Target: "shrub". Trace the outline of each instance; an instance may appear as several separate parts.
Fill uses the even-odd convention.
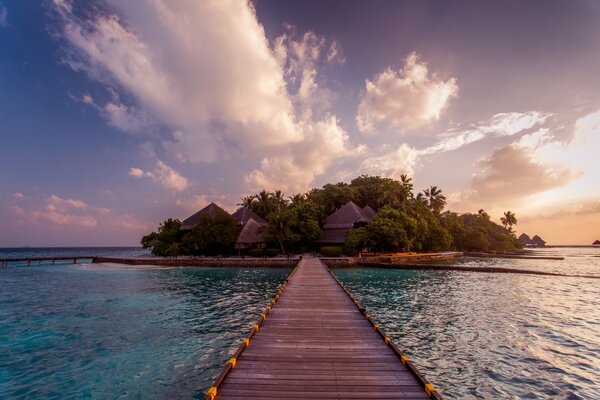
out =
[[[343,248],[340,246],[321,246],[320,251],[323,256],[330,257],[339,257],[341,256],[343,252]]]
[[[267,248],[266,250],[265,248],[264,254],[268,257],[274,257],[278,255],[279,253],[279,249],[275,248]]]
[[[263,254],[263,249],[259,248],[252,248],[247,251],[248,256],[255,257],[261,257]]]
[[[359,250],[355,248],[346,246],[344,246],[342,250],[343,254],[350,257],[354,257],[358,256],[359,252]]]

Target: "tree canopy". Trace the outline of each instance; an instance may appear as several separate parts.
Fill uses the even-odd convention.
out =
[[[514,213],[507,211],[501,220],[503,226],[491,221],[490,217],[482,208],[475,214],[468,213],[462,214],[444,210],[447,199],[438,186],[431,186],[415,195],[411,178],[403,174],[399,180],[377,176],[361,175],[348,182],[329,183],[304,193],[298,193],[287,196],[281,191],[269,192],[265,190],[242,197],[238,205],[249,208],[268,222],[262,230],[270,248],[278,248],[281,253],[305,251],[316,248],[323,233],[324,220],[351,200],[361,207],[371,206],[376,212],[369,224],[351,229],[347,234],[345,246],[349,250],[355,252],[366,249],[373,251],[434,251],[455,250],[478,251],[513,251],[522,247],[511,229],[518,222]],[[215,219],[203,219],[190,231],[181,232],[181,221],[170,218],[161,223],[157,231],[142,237],[142,245],[146,248],[152,248],[152,254],[166,256],[212,254],[231,254],[241,228],[235,219],[223,216]]]

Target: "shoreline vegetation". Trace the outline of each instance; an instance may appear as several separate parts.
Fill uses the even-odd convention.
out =
[[[242,227],[235,218],[224,211],[198,217],[193,226],[182,227],[182,223],[179,219],[168,218],[153,232],[140,239],[142,246],[154,255],[165,257],[190,256],[245,255],[258,257],[319,252],[325,256],[356,256],[362,253],[393,252],[415,252],[419,253],[452,251],[499,252],[514,252],[522,250],[523,246],[511,228],[518,223],[514,213],[507,211],[501,219],[502,225],[492,221],[489,215],[482,208],[476,213],[458,213],[444,209],[446,205],[446,198],[438,187],[434,186],[415,194],[411,178],[403,174],[400,180],[375,176],[362,175],[347,183],[326,184],[322,187],[288,197],[281,191],[268,192],[264,190],[256,194],[243,197],[238,205],[249,210],[266,223],[258,225],[256,235],[263,239],[245,246],[239,246],[237,242]],[[342,242],[328,243],[324,235],[327,219],[349,203],[373,213],[368,218],[357,221],[346,230]]]

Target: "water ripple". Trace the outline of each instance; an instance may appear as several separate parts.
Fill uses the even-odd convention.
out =
[[[408,354],[447,398],[502,398],[511,399],[534,398],[573,399],[600,398],[600,286],[593,280],[582,278],[566,278],[504,274],[488,274],[461,272],[409,271],[382,269],[337,270],[336,273],[387,332]]]
[[[0,269],[0,399],[42,398],[46,399],[105,398],[166,398],[173,399],[199,397],[217,375],[288,273],[286,269],[186,268],[143,271],[137,270],[88,270],[75,265]]]

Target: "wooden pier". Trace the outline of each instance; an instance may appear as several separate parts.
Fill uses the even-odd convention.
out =
[[[7,267],[11,263],[26,263],[28,266],[33,265],[39,265],[50,262],[54,264],[58,261],[64,261],[71,262],[75,265],[78,261],[85,260],[90,260],[92,263],[96,257],[94,256],[67,256],[65,257],[38,257],[16,258],[6,258],[0,259],[0,267]]]
[[[441,399],[440,395],[418,370],[405,354],[400,351],[320,260],[315,258],[301,260],[284,286],[269,305],[261,317],[207,393],[205,399],[268,399],[287,398],[306,399]]]

